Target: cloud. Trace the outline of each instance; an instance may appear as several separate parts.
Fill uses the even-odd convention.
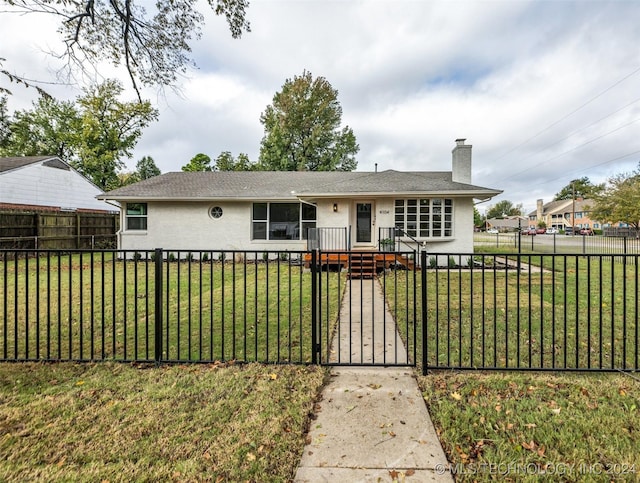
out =
[[[640,118],[640,76],[640,50],[640,30],[637,26],[640,3],[596,1],[537,2],[533,1],[377,1],[278,0],[252,3],[247,11],[253,28],[240,39],[231,39],[224,19],[210,15],[201,40],[192,44],[197,68],[185,78],[179,94],[167,91],[165,98],[146,91],[158,104],[161,114],[159,122],[145,130],[129,166],[144,155],[151,155],[163,171],[177,170],[199,151],[215,158],[221,151],[244,152],[256,160],[263,131],[258,118],[286,80],[307,70],[326,79],[339,91],[344,123],[353,128],[361,149],[358,158],[360,170],[387,169],[449,170],[454,139],[463,137],[474,146],[474,183],[504,190],[502,197],[533,210],[537,198],[548,200],[572,179],[588,176],[596,183],[617,172],[635,168],[640,148],[635,120]],[[32,45],[54,45],[57,38],[42,26],[38,34],[10,25],[11,37],[0,55],[18,63],[20,71],[46,77],[43,58]],[[24,94],[17,90],[11,105],[24,106]],[[59,88],[69,98],[73,91]]]

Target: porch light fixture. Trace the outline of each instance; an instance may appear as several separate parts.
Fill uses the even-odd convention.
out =
[[[333,212],[337,212],[338,210],[338,205],[339,204],[335,203],[333,205]]]

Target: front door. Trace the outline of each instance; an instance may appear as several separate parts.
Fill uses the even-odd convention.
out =
[[[356,244],[372,245],[372,236],[373,214],[372,203],[356,203]]]

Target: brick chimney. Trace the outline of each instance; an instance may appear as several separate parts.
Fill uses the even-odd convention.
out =
[[[543,211],[544,213],[543,206],[543,200],[538,198],[537,202],[537,206],[536,213],[537,223],[544,221],[543,216]]]
[[[452,181],[467,184],[471,184],[471,172],[472,150],[472,146],[464,144],[466,139],[462,138],[456,140],[456,145],[452,152]]]

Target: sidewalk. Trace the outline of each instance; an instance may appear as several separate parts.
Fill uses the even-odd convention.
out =
[[[449,472],[447,459],[441,447],[411,368],[356,367],[336,367],[331,372],[331,379],[323,391],[316,418],[311,424],[308,440],[294,482],[402,482],[453,481]],[[377,280],[351,280],[348,284],[341,309],[341,320],[349,320],[350,313],[352,323],[347,332],[341,327],[332,352],[339,354],[341,361],[367,361],[371,358],[376,361],[388,360],[388,351],[398,354],[407,353],[397,333],[372,340],[371,334],[389,334],[389,328],[396,326],[385,305]]]

